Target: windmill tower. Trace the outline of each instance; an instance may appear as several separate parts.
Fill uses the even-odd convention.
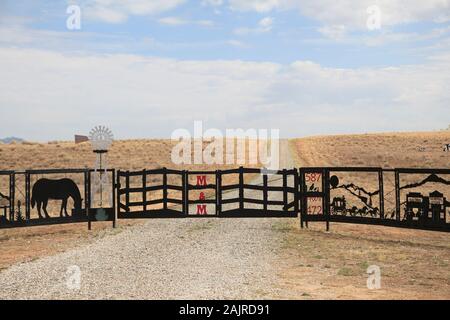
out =
[[[107,155],[108,151],[112,144],[113,140],[113,134],[107,127],[103,126],[97,126],[90,131],[89,139],[92,145],[93,151],[96,155],[96,161],[94,169],[93,185],[91,189],[91,201],[97,201],[96,196],[98,193],[99,197],[98,201],[100,208],[103,208],[103,192],[109,184],[108,172],[107,171],[108,164],[107,159]],[[110,196],[108,201],[112,202],[112,197]]]

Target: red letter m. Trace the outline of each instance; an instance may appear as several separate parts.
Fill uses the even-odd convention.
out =
[[[206,176],[197,176],[197,186],[205,186],[207,185]]]
[[[207,215],[207,206],[205,205],[197,205],[197,215]]]

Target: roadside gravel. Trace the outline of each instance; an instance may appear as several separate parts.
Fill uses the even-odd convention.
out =
[[[109,235],[87,246],[53,256],[14,266],[0,273],[0,299],[228,299],[241,298],[250,299],[269,298],[276,294],[276,275],[273,268],[280,242],[274,238],[272,227],[277,219],[181,219],[179,220],[151,220],[143,225],[130,228],[116,235]],[[70,266],[78,266],[81,271],[81,283],[80,290],[71,290],[67,284],[74,274]]]

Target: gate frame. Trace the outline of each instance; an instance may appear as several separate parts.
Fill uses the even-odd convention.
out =
[[[298,198],[296,190],[298,173],[296,168],[289,170],[285,169],[272,171],[271,174],[276,175],[282,175],[283,182],[283,186],[268,186],[269,178],[268,174],[262,174],[262,169],[254,168],[249,168],[239,167],[238,169],[218,170],[219,176],[218,192],[219,210],[218,217],[225,218],[280,218],[287,217],[298,218]],[[262,185],[252,184],[246,184],[244,180],[244,174],[257,174],[262,175],[263,179]],[[237,184],[223,186],[222,181],[223,176],[229,174],[239,174],[239,180]],[[263,191],[263,200],[255,199],[245,198],[245,189]],[[229,199],[223,200],[223,192],[229,190],[238,190],[239,194],[238,198]],[[272,201],[268,200],[268,196],[269,192],[283,192],[283,201]],[[263,209],[245,209],[245,203],[250,203],[263,205]],[[223,209],[223,204],[234,204],[239,203],[239,208],[225,211]],[[274,205],[283,206],[283,210],[267,210],[268,205]],[[294,187],[287,186],[288,176],[292,176],[294,180]],[[294,194],[294,202],[288,203],[288,193]],[[288,210],[294,208],[293,212]]]
[[[116,205],[117,211],[116,215],[118,219],[136,219],[159,218],[180,218],[185,216],[185,202],[186,190],[185,186],[186,172],[184,171],[163,168],[150,170],[145,169],[141,171],[117,171],[116,180],[116,190],[117,194],[116,199],[117,203]],[[152,186],[147,186],[147,177],[151,175],[163,175],[163,181],[162,185]],[[172,174],[177,175],[181,175],[182,179],[182,186],[169,185],[167,176]],[[158,191],[163,190],[163,198],[155,200],[147,200],[147,192],[152,191]],[[142,181],[142,187],[130,188],[130,177],[141,177]],[[182,200],[168,198],[168,190],[174,190],[182,192]],[[130,202],[130,193],[142,194],[142,202]],[[183,209],[180,211],[169,209],[168,203],[181,205]],[[153,210],[146,210],[148,205],[162,204],[164,208]],[[142,207],[143,211],[131,211],[129,207],[138,207]],[[125,178],[125,188],[122,188],[121,182],[121,178]],[[121,201],[122,195],[125,195],[125,205]],[[122,209],[126,211],[124,213]]]
[[[262,217],[272,218],[281,217],[290,217],[297,218],[299,210],[298,197],[298,173],[297,169],[273,171],[273,174],[282,176],[284,186],[268,186],[269,179],[267,174],[263,175],[263,185],[244,184],[244,174],[261,174],[261,169],[241,167],[237,169],[221,170],[185,171],[170,170],[166,168],[152,170],[134,171],[118,171],[116,176],[117,200],[116,206],[118,219],[129,219],[134,218],[138,219],[153,218],[210,218],[215,217],[228,218],[239,217],[243,218]],[[201,215],[189,214],[189,206],[197,204],[215,204],[215,214]],[[215,183],[210,183],[205,186],[190,185],[188,178],[193,175],[215,175]],[[189,192],[193,190],[209,190],[215,190],[215,199],[189,200]],[[161,185],[146,188],[146,175],[163,174],[163,181]],[[263,192],[263,200],[244,198],[244,189],[259,190]],[[172,186],[167,183],[167,174],[177,174],[182,175],[182,186]],[[228,174],[239,174],[239,180],[237,184],[223,186],[223,176]],[[163,199],[146,201],[146,192],[153,190],[163,190]],[[182,192],[182,200],[168,199],[166,190],[174,189]],[[223,191],[239,189],[239,197],[237,198],[223,200]],[[268,194],[271,191],[283,192],[283,201],[268,201]],[[130,177],[138,177],[142,176],[143,183],[142,187],[130,188]],[[130,193],[143,193],[143,201],[134,203],[129,200]],[[239,209],[223,211],[223,204],[239,203]],[[254,203],[263,205],[264,209],[244,209],[245,203]],[[146,204],[159,204],[163,203],[163,209],[151,210],[146,210]],[[182,211],[169,209],[167,203],[182,204]],[[267,210],[268,205],[276,205],[283,206],[283,210]],[[130,212],[132,206],[141,206],[143,211]],[[293,177],[294,184],[291,188],[287,184],[289,175]],[[288,193],[293,194],[294,202],[288,203]],[[121,178],[125,178],[125,188],[121,187]],[[120,201],[125,194],[125,205]],[[289,211],[292,207],[294,211]]]
[[[219,170],[213,171],[192,171],[186,170],[185,172],[184,170],[185,178],[184,186],[185,190],[184,207],[184,212],[187,217],[205,218],[216,217],[220,215],[219,209],[221,205],[219,198],[221,187],[221,174]],[[197,204],[215,204],[215,213],[213,214],[201,215],[189,214],[189,206]],[[191,175],[202,176],[215,175],[215,183],[213,184],[210,183],[205,186],[191,185],[189,182],[189,178]],[[189,200],[189,192],[196,190],[200,191],[203,190],[214,190],[215,193],[214,200],[209,199],[201,200]]]
[[[329,169],[322,167],[304,167],[299,169],[299,184],[300,192],[299,190],[300,206],[300,223],[302,230],[306,224],[307,229],[309,227],[308,222],[311,221],[321,221],[326,222],[327,231],[329,231],[330,225],[329,203],[330,191],[327,192],[327,187],[329,190]],[[309,173],[320,173],[322,178],[321,189],[323,191],[315,192],[308,192],[306,189],[306,175]],[[323,213],[320,215],[312,215],[308,214],[308,198],[322,198],[322,209]]]
[[[406,223],[401,218],[401,191],[405,186],[400,185],[402,174],[445,175],[450,175],[450,169],[420,168],[407,168],[385,169],[378,167],[302,167],[289,170],[285,169],[272,172],[276,175],[281,175],[283,181],[282,186],[269,186],[269,179],[268,174],[263,174],[262,184],[245,184],[244,174],[262,174],[262,169],[241,167],[236,169],[209,171],[203,171],[171,170],[166,168],[133,172],[109,169],[107,173],[112,173],[112,209],[114,213],[113,226],[116,227],[117,219],[138,218],[180,218],[193,217],[241,218],[264,217],[295,217],[299,216],[301,228],[308,227],[309,222],[320,221],[325,222],[328,230],[331,222],[354,223],[436,231],[450,232],[450,223],[433,224],[423,223]],[[0,171],[0,175],[9,176],[9,223],[3,224],[0,228],[21,227],[86,222],[91,226],[91,217],[89,213],[92,205],[91,192],[91,175],[95,169],[58,169],[15,171]],[[84,203],[86,215],[79,218],[67,217],[53,217],[49,219],[34,219],[30,221],[31,209],[31,175],[60,174],[81,174],[84,173],[84,186],[85,190]],[[372,218],[363,216],[359,217],[335,215],[331,216],[330,203],[331,192],[330,175],[335,172],[371,173],[378,174],[379,186],[379,216]],[[386,218],[385,210],[384,173],[393,173],[395,177],[395,219]],[[25,179],[25,223],[19,223],[15,222],[16,180],[18,175],[23,175]],[[162,209],[138,212],[120,212],[124,207],[128,209],[133,204],[130,200],[130,189],[136,192],[143,192],[143,200],[141,204],[145,210],[148,204],[158,203],[163,205]],[[197,203],[209,203],[217,205],[215,214],[202,216],[194,215],[189,215],[189,206]],[[305,191],[307,173],[322,173],[322,192],[309,192]],[[307,199],[313,197],[321,198],[323,203],[323,215],[308,215]],[[205,186],[196,186],[188,184],[190,175],[215,175],[215,184],[211,183]],[[195,200],[189,200],[189,191],[209,189],[215,190],[215,199]],[[147,176],[153,174],[163,174],[163,184],[158,186],[146,187]],[[245,199],[245,189],[262,191],[264,199]],[[163,199],[148,201],[146,191],[153,190],[163,190]],[[239,174],[238,183],[223,186],[223,176],[228,174]],[[142,176],[143,188],[130,188],[129,181],[131,176]],[[270,191],[283,192],[283,201],[268,201]],[[181,176],[181,185],[169,185],[167,176],[173,174]],[[228,190],[238,190],[239,197],[223,200],[223,192]],[[181,192],[181,200],[169,198],[168,190],[175,190]],[[223,211],[223,205],[229,203],[238,203],[240,208]],[[262,205],[263,209],[245,209],[245,203],[254,203]],[[267,210],[269,205],[278,205],[283,206],[282,210]],[[169,207],[169,203],[181,205],[182,209],[178,211]],[[287,186],[289,175],[294,177],[294,187]],[[288,193],[294,194],[294,202],[288,203]],[[121,197],[124,193],[126,198],[126,204],[121,204]],[[126,188],[121,188],[121,180],[125,177]],[[448,210],[444,216],[448,217]]]
[[[5,218],[6,220],[7,218],[10,223],[14,220],[15,208],[15,176],[16,172],[11,170],[7,170],[3,171],[0,171],[0,176],[8,176],[9,178],[9,195],[8,193],[9,201],[9,206],[5,208]],[[7,215],[6,214],[6,209],[9,209],[9,220]]]
[[[10,192],[13,196],[10,198],[14,201],[10,201],[10,217],[9,224],[0,226],[0,228],[29,227],[60,224],[81,223],[87,222],[90,231],[92,221],[90,213],[91,207],[91,174],[96,170],[87,168],[84,169],[36,169],[21,171],[9,171],[10,177]],[[75,217],[71,216],[67,217],[52,217],[49,219],[31,219],[31,179],[32,175],[46,175],[49,174],[84,174],[83,184],[84,188],[84,197],[83,201],[85,214],[79,217]],[[25,179],[25,201],[24,205],[25,209],[25,215],[23,224],[15,220],[15,198],[16,176],[23,175]],[[114,180],[115,174],[115,169],[108,169],[107,172],[112,174],[111,186],[112,206],[111,208],[104,208],[111,210],[114,214],[113,223],[113,227],[116,227],[117,220],[115,203],[116,189]]]
[[[434,231],[450,232],[450,222],[445,225],[436,225],[408,224],[401,220],[401,191],[400,180],[401,174],[445,174],[450,175],[450,169],[443,169],[407,168],[385,169],[377,167],[305,167],[300,169],[300,190],[301,206],[300,222],[301,228],[308,227],[308,221],[314,222],[319,221],[326,222],[327,231],[329,231],[331,222],[350,223],[356,224],[377,225],[393,227]],[[330,176],[330,172],[353,172],[358,173],[363,172],[378,173],[378,177],[380,190],[380,217],[376,218],[331,216],[330,211],[330,187],[329,182]],[[384,198],[384,173],[388,172],[395,173],[396,219],[386,219],[385,215]],[[304,190],[305,184],[305,173],[323,173],[325,178],[323,179],[322,192],[316,193],[308,193]],[[324,202],[324,215],[308,215],[307,210],[306,197],[322,197]]]

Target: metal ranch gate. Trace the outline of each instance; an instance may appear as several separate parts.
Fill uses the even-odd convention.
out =
[[[394,169],[351,167],[313,167],[266,172],[259,169],[243,167],[231,170],[199,171],[173,170],[165,168],[130,172],[112,169],[107,171],[111,185],[107,192],[109,201],[98,204],[94,198],[98,196],[92,188],[92,175],[95,171],[91,169],[40,170],[16,171],[0,171],[0,228],[4,228],[78,222],[111,221],[115,224],[117,219],[167,218],[194,218],[214,217],[218,218],[299,217],[301,226],[307,226],[311,222],[322,221],[329,228],[331,222],[379,225],[450,232],[450,224],[450,169],[420,169],[404,168]],[[48,184],[49,177],[57,178],[58,187],[52,189]],[[53,204],[52,211],[49,203],[56,199],[63,201],[61,206]],[[73,202],[74,209],[67,213],[68,200]],[[41,207],[45,209],[49,205],[49,214],[36,211]],[[67,189],[67,194],[60,192]],[[37,202],[37,208],[32,208]]]
[[[450,203],[444,195],[450,193],[450,169],[407,169],[357,168],[330,167],[326,168],[300,168],[300,215],[302,227],[312,221],[324,221],[329,229],[330,222],[339,222],[409,228],[450,232]]]
[[[156,170],[147,170],[135,172],[128,172],[118,171],[117,178],[118,219],[131,218],[153,218],[210,217],[298,217],[297,170],[283,170],[272,173],[270,177],[278,177],[282,182],[282,186],[269,186],[269,175],[262,175],[262,184],[245,184],[244,174],[261,175],[261,169],[242,168],[230,170],[204,171],[177,171],[164,168]],[[261,199],[248,198],[244,195],[247,190],[261,191]],[[224,176],[236,175],[238,183],[230,184],[224,184]],[[269,200],[269,193],[281,193],[282,200]],[[161,185],[149,185],[152,178],[159,176],[162,181]],[[194,213],[191,209],[205,208],[209,204],[215,208],[208,213],[203,209]],[[178,178],[180,184],[176,185],[169,181],[174,176]],[[248,204],[260,205],[261,209],[249,208]],[[200,192],[200,197],[193,197],[192,192]],[[177,198],[173,197],[171,191],[179,193]],[[226,194],[232,194],[232,198],[227,198]],[[203,194],[210,190],[208,196]],[[235,195],[230,192],[235,190]],[[134,184],[130,181],[134,178]],[[291,185],[287,184],[290,179]]]

